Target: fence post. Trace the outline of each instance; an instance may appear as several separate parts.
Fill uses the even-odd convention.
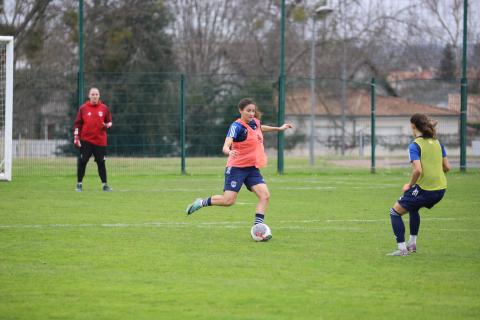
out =
[[[78,62],[79,64],[78,67],[78,81],[77,85],[78,95],[78,107],[83,104],[84,94],[84,50],[83,25],[84,21],[83,10],[83,0],[79,0],[78,17],[79,36],[78,45],[79,58]]]
[[[376,114],[375,116],[376,110],[376,82],[374,77],[373,79],[372,77],[370,86],[371,88],[371,173],[375,173],[376,171],[376,160],[375,149],[376,145],[375,126]]]
[[[179,105],[180,111],[180,135],[181,157],[181,174],[184,175],[186,174],[186,167],[185,160],[186,156],[185,141],[186,132],[185,115],[185,75],[181,73],[180,80],[180,88],[179,101],[180,101]]]
[[[280,31],[280,58],[279,87],[278,110],[277,121],[279,126],[283,125],[285,118],[285,31],[286,9],[285,0],[281,0],[281,8]],[[277,152],[278,156],[277,161],[277,168],[278,174],[283,175],[284,171],[284,133],[280,130],[277,135],[278,139],[278,148]]]
[[[461,102],[460,125],[460,171],[464,173],[467,167],[466,151],[467,139],[467,118],[468,96],[467,61],[467,30],[468,26],[467,22],[468,12],[468,0],[464,0],[463,25],[463,39],[462,62],[462,68],[461,91]]]
[[[279,95],[277,120],[278,126],[284,125],[285,117],[285,76],[281,75],[279,78]],[[277,135],[278,136],[277,151],[277,170],[278,174],[283,175],[284,171],[284,133],[280,130]]]

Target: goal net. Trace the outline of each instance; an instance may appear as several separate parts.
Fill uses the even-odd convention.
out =
[[[5,180],[10,181],[12,178],[12,140],[13,104],[13,56],[14,52],[13,47],[14,38],[11,36],[0,36],[0,180]]]

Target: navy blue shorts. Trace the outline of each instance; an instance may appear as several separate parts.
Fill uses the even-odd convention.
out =
[[[442,199],[446,191],[446,189],[441,190],[429,191],[421,189],[418,185],[414,185],[401,196],[398,202],[403,208],[409,212],[412,211],[417,211],[421,208],[425,207],[430,209]]]
[[[225,172],[225,178],[224,191],[233,191],[238,193],[244,183],[250,192],[252,187],[258,184],[266,184],[258,168],[254,167],[247,167],[243,168],[235,167],[226,167]]]

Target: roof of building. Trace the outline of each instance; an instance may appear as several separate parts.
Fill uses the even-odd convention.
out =
[[[459,112],[455,110],[451,110],[409,100],[404,98],[385,96],[376,96],[376,116],[410,116],[416,113],[423,113],[432,116],[458,116]],[[347,95],[347,108],[345,112],[346,116],[370,116],[371,112],[371,104],[370,93],[362,90],[356,91],[349,91]],[[287,92],[286,97],[286,114],[294,115],[309,114],[311,108],[310,91],[307,89],[301,89],[294,92]],[[325,96],[320,93],[317,97],[317,102],[315,110],[315,114],[320,115],[340,116],[342,113],[342,105],[340,96]]]
[[[469,94],[467,100],[467,123],[480,123],[480,95],[475,95]],[[453,111],[460,112],[460,94],[448,94],[448,108]]]

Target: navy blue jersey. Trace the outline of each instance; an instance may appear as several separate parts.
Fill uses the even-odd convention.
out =
[[[229,128],[227,135],[227,137],[233,138],[234,143],[235,142],[241,142],[246,140],[248,132],[247,128],[242,125],[241,123],[237,122],[233,122]],[[249,126],[254,130],[258,129],[254,120],[249,121]]]

